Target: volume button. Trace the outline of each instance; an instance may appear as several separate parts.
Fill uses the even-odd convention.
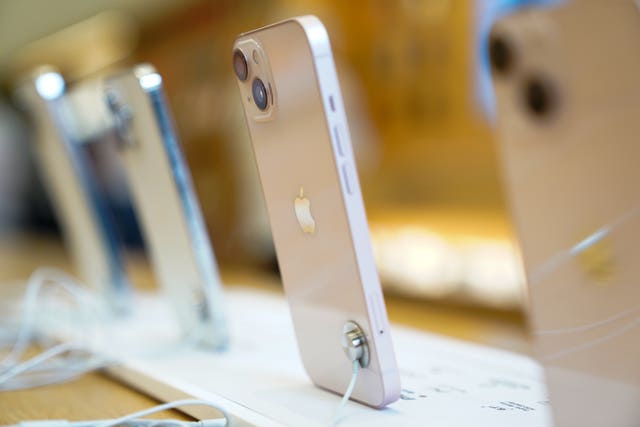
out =
[[[333,126],[333,134],[337,150],[339,155],[342,157],[344,156],[344,151],[343,144],[345,143],[344,138],[344,134],[342,128],[343,127],[339,124]]]
[[[353,194],[353,185],[354,183],[353,178],[350,172],[349,164],[348,163],[344,163],[341,168],[341,173],[343,180],[346,192],[350,195]]]

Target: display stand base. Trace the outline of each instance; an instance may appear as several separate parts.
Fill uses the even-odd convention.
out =
[[[179,342],[171,313],[158,296],[139,296],[137,302],[138,317],[113,326],[118,333],[116,340],[105,341],[104,352],[121,363],[108,369],[108,373],[122,381],[163,401],[191,397],[210,400],[223,406],[234,418],[235,426],[329,426],[340,397],[313,386],[306,375],[299,358],[287,304],[282,296],[249,288],[231,287],[228,292],[231,345],[226,352],[212,353]],[[411,426],[448,427],[454,426],[521,427],[548,427],[552,425],[549,404],[544,385],[542,368],[532,359],[516,354],[462,342],[394,325],[392,331],[403,386],[401,399],[383,410],[375,410],[354,402],[347,403],[340,427]],[[189,407],[183,411],[199,418],[215,418],[210,408]]]

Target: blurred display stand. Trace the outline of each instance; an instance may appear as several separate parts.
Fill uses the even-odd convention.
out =
[[[157,299],[141,296],[138,301],[146,318],[127,321],[126,333],[117,337],[125,344],[115,345],[111,341],[105,351],[121,363],[108,369],[108,374],[163,401],[189,396],[216,402],[227,409],[241,426],[307,426],[320,427],[328,425],[341,397],[314,386],[308,379],[297,353],[294,333],[284,298],[264,290],[235,286],[229,292],[231,334],[234,344],[227,352],[214,354],[179,346],[166,346],[171,338],[171,325],[166,323],[167,315]],[[550,409],[541,368],[534,360],[521,355],[462,342],[394,325],[392,329],[403,389],[400,399],[381,411],[353,402],[347,403],[339,424],[344,427],[423,426],[426,419],[432,427],[472,425],[503,427],[551,427]],[[188,408],[186,413],[201,418],[213,417],[199,408]],[[258,324],[262,333],[255,334]]]
[[[257,424],[266,419],[287,425],[326,425],[340,398],[313,386],[308,380],[298,357],[292,328],[282,291],[272,276],[244,271],[223,271],[223,279],[228,285],[233,341],[228,353],[213,354],[178,345],[179,329],[172,321],[167,301],[146,293],[153,285],[151,273],[143,263],[135,262],[131,266],[132,279],[144,289],[137,296],[137,316],[114,323],[110,333],[102,334],[95,340],[106,345],[109,353],[125,363],[110,370],[109,374],[161,400],[173,400],[191,395],[224,403],[238,417]],[[380,412],[352,402],[345,412],[344,426],[401,424],[421,426],[427,416],[435,426],[472,419],[496,426],[545,426],[548,410],[539,366],[528,357],[512,352],[529,353],[521,319],[498,317],[494,313],[470,311],[390,296],[387,302],[404,383],[403,398],[388,410]],[[97,374],[90,374],[75,382],[14,393],[5,393],[0,408],[0,422],[8,423],[48,417],[80,419],[107,418],[148,406],[151,402],[138,403],[141,399]],[[49,265],[64,269],[70,265],[58,242],[40,239],[19,241],[11,245],[0,243],[0,293],[3,309],[0,324],[14,313],[24,288],[24,279],[43,259]],[[432,334],[437,333],[482,344],[476,345]],[[193,416],[212,417],[216,415],[194,409]],[[76,399],[83,399],[86,405],[68,405]],[[514,403],[523,404],[532,410],[520,411]],[[491,349],[483,345],[493,345],[510,351]],[[256,324],[264,332],[256,336]]]

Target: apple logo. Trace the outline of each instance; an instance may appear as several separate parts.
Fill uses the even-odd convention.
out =
[[[310,207],[310,203],[309,199],[304,196],[304,191],[303,187],[300,187],[300,191],[294,202],[295,211],[297,219],[303,232],[309,234],[315,234],[315,221],[311,213]]]

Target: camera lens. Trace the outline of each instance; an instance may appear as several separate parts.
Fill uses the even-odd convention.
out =
[[[492,34],[489,41],[489,58],[493,69],[497,72],[504,75],[509,73],[512,69],[514,64],[514,56],[512,47],[506,38],[496,34]]]
[[[267,108],[268,102],[267,90],[263,82],[258,78],[254,78],[252,85],[252,92],[255,104],[259,109],[263,111]]]
[[[243,53],[239,49],[235,49],[233,56],[233,62],[234,70],[237,76],[241,81],[245,81],[248,76],[248,66],[247,61]]]
[[[525,80],[523,90],[524,103],[529,112],[538,117],[544,117],[550,115],[557,106],[557,96],[552,84],[546,79],[539,77],[531,77]]]

